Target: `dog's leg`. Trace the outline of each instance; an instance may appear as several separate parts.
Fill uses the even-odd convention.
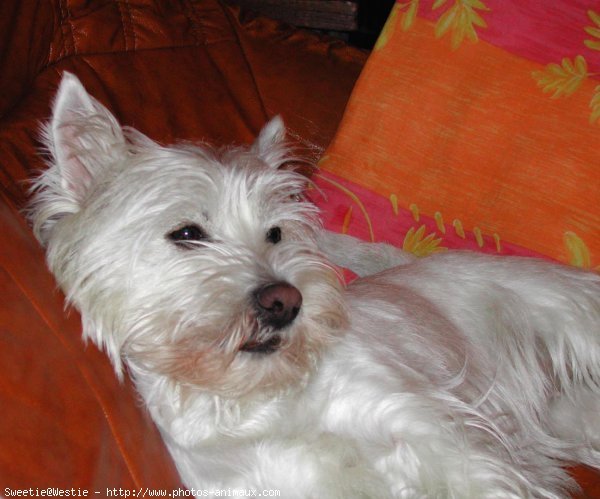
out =
[[[340,347],[340,359],[352,359],[352,370],[346,386],[358,387],[347,400],[347,409],[338,406],[331,414],[348,414],[359,409],[371,429],[374,414],[382,432],[370,448],[382,453],[371,459],[392,484],[425,492],[411,497],[563,497],[571,483],[559,463],[581,461],[600,468],[598,453],[592,450],[599,433],[600,379],[600,275],[533,259],[493,257],[463,252],[437,254],[350,284],[347,301],[352,314],[352,332]],[[355,413],[346,420],[348,434],[361,434],[361,417]],[[551,420],[551,415],[568,426],[578,424],[582,431],[575,439]],[[333,378],[341,385],[348,363],[340,360],[340,369]],[[331,429],[344,431],[338,417]],[[361,384],[361,365],[364,369],[365,382]]]
[[[320,249],[328,258],[334,264],[350,270],[360,277],[371,275],[390,268],[412,262],[417,257],[389,244],[383,243],[368,243],[347,235],[322,230],[318,243]]]
[[[301,439],[271,439],[267,437],[259,442],[236,445],[208,447],[197,450],[176,447],[171,450],[183,480],[192,489],[209,491],[229,490],[233,495],[248,496],[268,490],[277,491],[280,497],[291,499],[367,499],[372,498],[393,499],[378,473],[365,462],[353,443],[332,435],[321,435],[316,438],[312,435],[306,435]],[[208,497],[218,497],[213,491]]]
[[[496,258],[477,254],[448,252],[420,260],[396,273],[390,273],[388,277],[401,285],[410,287],[436,305],[443,314],[459,326],[475,349],[474,360],[480,362],[490,381],[490,389],[481,406],[499,404],[508,407],[521,426],[531,434],[538,432],[555,436],[560,440],[553,443],[540,436],[540,444],[549,446],[547,452],[568,453],[567,459],[580,460],[600,469],[600,303],[600,275],[540,260],[524,258]]]

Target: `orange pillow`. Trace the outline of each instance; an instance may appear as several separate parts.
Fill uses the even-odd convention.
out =
[[[588,268],[600,268],[600,24],[600,14],[568,0],[547,3],[541,0],[405,0],[396,4],[355,88],[335,139],[321,161],[317,183],[325,197],[316,196],[329,229],[346,232],[366,239],[387,241],[422,255],[448,248],[469,248],[487,252],[544,256]]]

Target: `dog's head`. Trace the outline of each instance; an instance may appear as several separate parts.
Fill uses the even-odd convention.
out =
[[[262,130],[254,145],[217,151],[190,145],[163,147],[134,130],[121,128],[109,111],[87,93],[75,77],[65,73],[54,104],[53,115],[43,134],[50,158],[49,168],[35,182],[31,216],[37,238],[46,246],[49,265],[70,302],[81,311],[85,335],[106,351],[120,375],[124,359],[134,373],[151,372],[176,382],[220,394],[238,396],[257,390],[278,389],[306,378],[323,348],[346,322],[338,276],[317,249],[315,241],[319,225],[313,205],[303,198],[306,180],[301,174],[281,168],[288,158],[282,121],[276,117]]]

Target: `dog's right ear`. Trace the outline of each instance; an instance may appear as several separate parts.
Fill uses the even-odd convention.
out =
[[[53,159],[51,167],[57,171],[53,173],[59,177],[63,195],[78,204],[84,199],[94,179],[108,165],[126,154],[126,144],[121,127],[113,115],[101,104],[88,94],[78,78],[72,74],[64,72],[54,103],[51,121],[47,126],[44,135],[45,143]]]
[[[287,160],[288,154],[288,148],[285,142],[286,131],[283,119],[279,116],[275,116],[263,127],[252,146],[252,150],[266,163],[273,168],[278,168]]]

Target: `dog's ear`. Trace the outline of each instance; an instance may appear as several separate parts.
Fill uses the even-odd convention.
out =
[[[283,162],[287,155],[288,149],[285,143],[286,130],[283,120],[280,116],[275,116],[262,129],[254,143],[252,149],[261,159],[274,168],[279,168]]]
[[[126,145],[122,130],[114,116],[101,104],[88,94],[76,76],[65,71],[54,102],[52,117],[45,131],[45,141],[53,160],[52,168],[55,168],[65,195],[78,203],[82,201],[93,182],[94,177],[109,163],[117,160],[126,153]]]

